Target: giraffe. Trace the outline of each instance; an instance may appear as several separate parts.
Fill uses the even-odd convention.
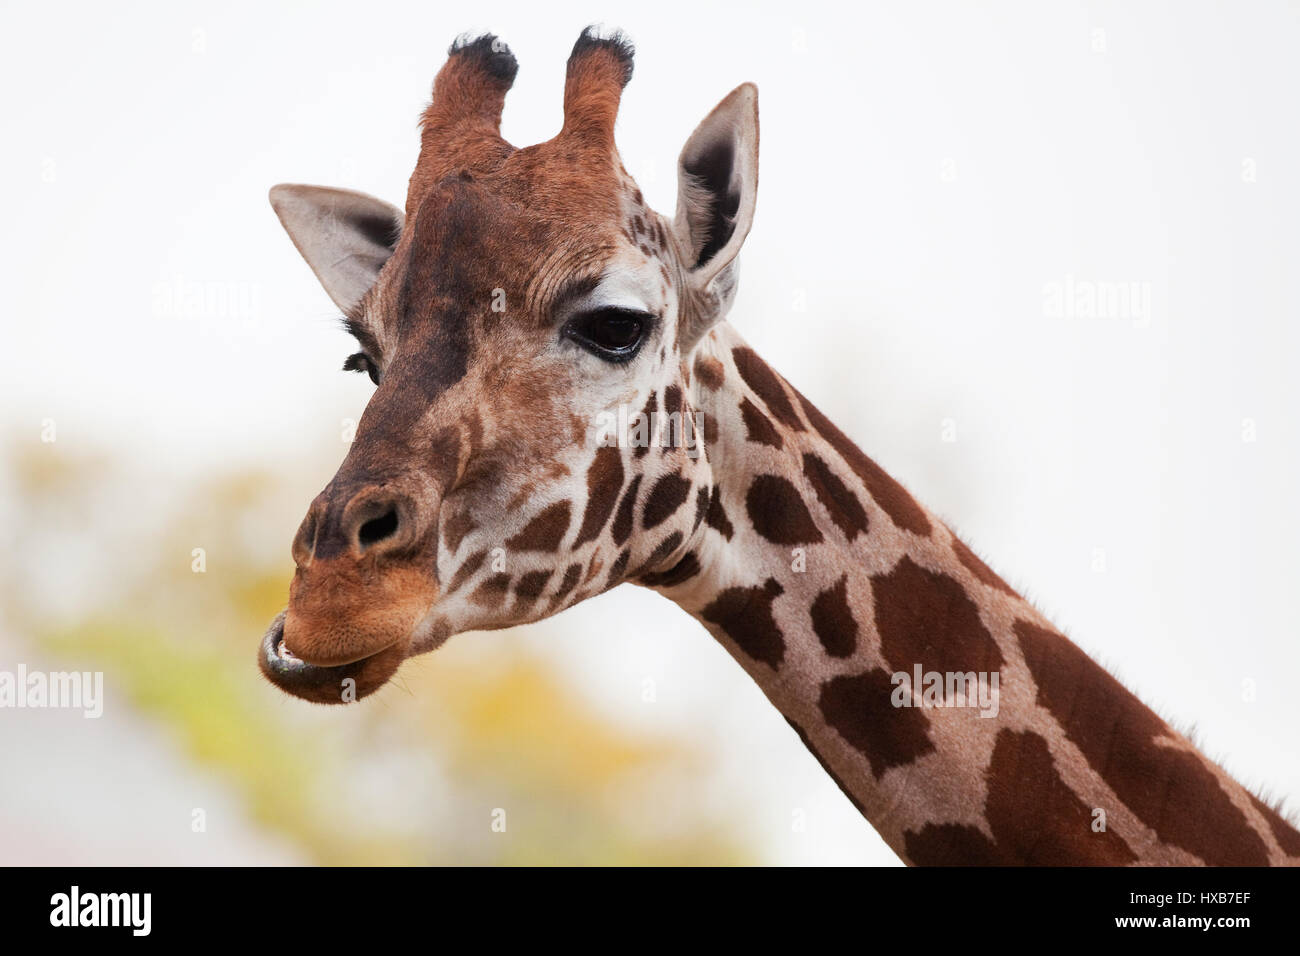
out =
[[[621,163],[612,131],[634,52],[624,36],[584,29],[567,60],[561,132],[544,143],[515,149],[498,132],[504,99],[518,72],[515,57],[496,36],[459,37],[435,79],[404,209],[356,192],[295,184],[272,188],[272,207],[359,344],[343,368],[368,374],[376,386],[342,466],[311,504],[291,546],[296,566],[286,610],[273,621],[259,646],[259,668],[280,689],[315,703],[353,702],[379,690],[406,658],[433,650],[456,633],[533,623],[626,581],[654,589],[692,613],[747,671],[859,811],[907,864],[1272,864],[1300,862],[1300,831],[1207,758],[1059,631],[745,343],[728,319],[737,286],[737,255],[754,219],[759,134],[756,87],[739,85],[702,120],[680,152],[678,205],[672,219],[651,210]]]

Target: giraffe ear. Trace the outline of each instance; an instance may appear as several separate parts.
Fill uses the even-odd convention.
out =
[[[391,254],[403,227],[404,216],[401,210],[380,200],[358,192],[317,186],[281,184],[271,188],[269,196],[272,207],[298,250],[307,262],[334,303],[346,313],[351,311],[374,284],[381,269]]]
[[[727,312],[735,291],[738,253],[751,227],[756,201],[759,138],[757,88],[750,82],[733,89],[701,122],[683,147],[678,164],[679,191],[674,227],[688,259],[688,277],[700,305],[700,314],[694,317],[696,338]]]

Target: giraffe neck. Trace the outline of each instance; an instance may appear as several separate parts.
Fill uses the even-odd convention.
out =
[[[1210,761],[1065,637],[764,362],[724,323],[699,344],[689,371],[693,404],[701,414],[714,485],[707,515],[680,564],[644,579],[696,616],[747,670],[850,799],[898,854],[912,864],[1095,864],[1153,863],[1266,864],[1300,856],[1300,833]]]

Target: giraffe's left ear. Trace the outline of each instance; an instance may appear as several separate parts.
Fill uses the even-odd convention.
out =
[[[759,139],[757,89],[753,83],[744,83],[722,100],[694,131],[680,153],[678,168],[679,190],[674,228],[686,254],[692,303],[683,330],[683,350],[688,349],[716,322],[725,316],[734,297],[737,280],[737,255],[751,227],[756,202]]]

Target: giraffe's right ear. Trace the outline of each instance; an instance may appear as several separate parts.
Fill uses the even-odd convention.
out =
[[[396,244],[404,223],[404,215],[401,210],[376,198],[354,191],[307,185],[279,184],[270,190],[269,196],[272,207],[298,250],[307,262],[332,300],[345,313],[350,313],[372,286]]]
[[[725,316],[734,298],[737,280],[737,256],[752,224],[756,200],[759,138],[757,88],[750,82],[733,89],[701,122],[683,147],[678,164],[678,197],[674,228],[687,257],[687,275],[693,302],[688,327],[683,329],[683,349],[689,348],[716,322]]]

